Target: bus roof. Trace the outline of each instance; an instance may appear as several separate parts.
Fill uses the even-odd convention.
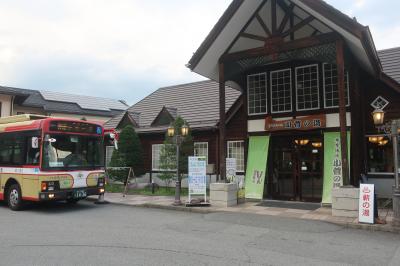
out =
[[[32,130],[38,130],[43,128],[44,124],[48,124],[52,121],[60,121],[77,122],[96,125],[102,127],[102,125],[98,123],[94,122],[80,120],[76,119],[64,118],[52,117],[39,115],[27,114],[21,114],[23,115],[18,115],[0,118],[0,133],[7,132],[25,131]]]

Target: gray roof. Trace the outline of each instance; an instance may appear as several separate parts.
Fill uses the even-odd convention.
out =
[[[378,53],[383,69],[384,73],[385,73],[399,83],[400,83],[400,47],[396,47],[398,48],[385,49],[385,50],[378,51]]]
[[[128,106],[124,101],[105,98],[72,94],[53,92],[47,92],[34,90],[15,88],[0,86],[0,94],[7,94],[16,96],[15,102],[20,105],[26,107],[41,108],[46,112],[68,113],[71,114],[88,115],[112,117],[120,113],[122,110],[126,110]]]
[[[164,107],[168,107],[168,110],[176,110],[178,115],[187,121],[192,128],[214,127],[218,123],[219,117],[219,84],[214,81],[209,80],[205,81],[179,85],[161,88],[151,94],[128,109],[129,112],[140,113],[140,119],[138,132],[157,131],[162,131],[166,127],[150,127],[153,121]],[[226,110],[227,112],[242,93],[230,87],[226,87]],[[120,114],[119,116],[112,119],[106,123],[105,128],[114,128],[118,125],[124,114]]]

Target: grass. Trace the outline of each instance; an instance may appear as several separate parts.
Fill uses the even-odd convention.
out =
[[[127,194],[132,195],[138,195],[159,196],[174,196],[175,194],[175,188],[170,188],[160,187],[155,190],[154,194],[152,193],[151,188],[135,189],[128,189],[128,190]],[[106,187],[106,192],[113,193],[123,193],[124,191],[124,185],[120,184],[107,184]],[[181,191],[181,196],[187,196],[188,194],[188,189],[186,188],[182,188]]]

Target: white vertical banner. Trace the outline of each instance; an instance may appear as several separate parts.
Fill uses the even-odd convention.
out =
[[[233,183],[236,182],[236,175],[237,167],[236,158],[226,158],[226,176],[227,180],[228,180]]]
[[[207,165],[206,161],[206,157],[202,156],[203,157],[189,157],[188,160],[188,169],[189,175],[188,173],[189,195],[189,203],[191,203],[191,196],[194,195],[204,195],[204,199],[206,203],[207,191],[207,186],[206,181],[207,183],[206,169]]]
[[[374,193],[374,185],[372,184],[361,184],[360,187],[359,211],[359,221],[360,223],[364,223],[373,224],[374,222],[374,206],[375,202]]]

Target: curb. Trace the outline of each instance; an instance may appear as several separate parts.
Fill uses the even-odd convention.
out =
[[[118,202],[107,202],[110,204],[114,205],[141,208],[156,209],[177,211],[193,213],[206,214],[221,212],[229,213],[231,212],[220,210],[207,209],[207,207],[200,207],[196,208],[194,207],[190,207],[167,205],[161,205],[149,203],[139,204],[141,205],[135,205]],[[341,226],[346,229],[356,229],[368,231],[373,232],[383,232],[400,234],[400,227],[396,227],[388,225],[383,225],[383,226],[363,224],[344,223],[331,221],[322,220],[312,220],[316,221],[324,222],[336,225]],[[85,200],[92,202],[96,202],[96,199],[92,198],[88,198]],[[313,219],[300,219],[303,220],[311,220]]]
[[[178,206],[168,205],[161,205],[149,203],[139,204],[141,205],[135,205],[118,202],[112,202],[108,201],[108,203],[113,205],[124,206],[140,208],[156,209],[169,210],[187,212],[205,214],[214,213],[218,211],[207,209],[205,208],[207,207],[201,207],[197,208],[191,207]],[[92,202],[96,202],[96,199],[92,198],[88,198],[85,200]]]

